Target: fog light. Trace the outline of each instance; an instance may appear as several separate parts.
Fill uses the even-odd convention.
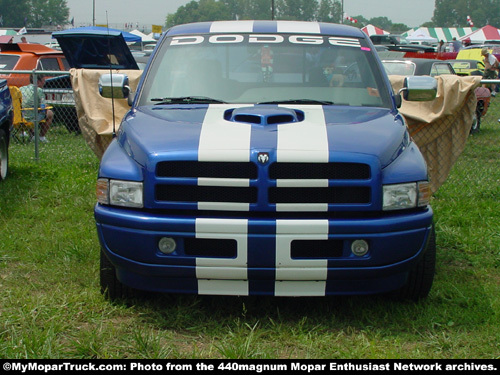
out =
[[[362,256],[366,255],[369,249],[369,246],[366,240],[356,240],[352,242],[351,246],[351,250],[354,255],[358,256]]]
[[[167,237],[163,237],[159,240],[158,245],[158,247],[161,252],[165,254],[170,254],[174,252],[176,248],[176,242],[173,238]]]

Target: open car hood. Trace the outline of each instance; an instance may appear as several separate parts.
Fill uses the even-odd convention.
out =
[[[95,27],[82,27],[53,33],[53,37],[57,40],[71,68],[98,69],[139,69],[139,68],[126,42],[127,41],[131,42],[140,41],[141,38],[130,33],[123,32],[119,30]]]

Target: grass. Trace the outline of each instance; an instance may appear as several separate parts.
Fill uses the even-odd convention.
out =
[[[98,161],[81,136],[69,135],[63,127],[54,127],[49,134],[51,142],[40,146],[40,160],[34,161],[34,145],[11,144],[10,176],[0,186],[0,358],[84,358],[88,359],[125,358],[263,358],[297,359],[406,358],[500,358],[500,156],[500,126],[497,122],[500,112],[500,99],[495,99],[480,133],[470,137],[465,151],[460,157],[447,181],[432,199],[436,220],[438,260],[435,282],[429,297],[418,303],[399,303],[379,297],[306,298],[221,297],[161,295],[125,303],[110,303],[100,294],[98,277],[99,247],[93,220],[94,192]]]

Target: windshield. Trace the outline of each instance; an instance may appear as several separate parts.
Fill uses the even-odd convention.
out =
[[[16,64],[19,59],[19,56],[17,55],[0,54],[0,69],[5,70],[13,70]]]
[[[314,103],[344,105],[390,107],[389,93],[374,57],[374,53],[363,39],[311,35],[305,36],[282,34],[242,34],[176,36],[166,39],[154,59],[143,86],[139,101],[140,105],[167,103],[186,98],[200,100],[204,98],[223,103]]]

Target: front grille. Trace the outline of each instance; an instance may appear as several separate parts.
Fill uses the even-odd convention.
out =
[[[342,163],[337,162],[333,163],[273,163],[269,169],[269,176],[271,180],[282,179],[317,179],[340,180],[364,180],[370,178],[370,168],[368,164],[354,163]]]
[[[186,178],[239,178],[256,179],[258,171],[256,165],[251,162],[209,162],[187,161],[165,161],[157,164],[156,171],[156,176],[161,177]]]
[[[206,202],[253,203],[257,203],[257,188],[251,187],[233,187],[211,186],[176,185],[175,185],[156,185],[156,195],[155,197],[157,201],[188,202]]]
[[[187,161],[164,161],[157,164],[156,168],[155,197],[156,203],[180,203],[195,204],[199,202],[207,202],[212,205],[207,209],[223,210],[243,208],[238,203],[253,205],[249,210],[276,211],[275,204],[307,204],[356,205],[373,203],[371,185],[372,172],[369,164],[336,162],[332,163],[284,163],[276,162],[269,165],[262,165],[251,162],[209,162]],[[283,207],[279,208],[293,210],[293,207]],[[221,203],[218,209],[213,204]],[[184,209],[193,209],[191,205]],[[310,206],[312,210],[319,208]]]
[[[312,187],[306,188],[297,187],[291,188],[281,188],[277,187],[269,189],[269,202],[273,204],[284,203],[317,203],[340,204],[365,204],[370,202],[370,187],[334,187],[316,188]]]

